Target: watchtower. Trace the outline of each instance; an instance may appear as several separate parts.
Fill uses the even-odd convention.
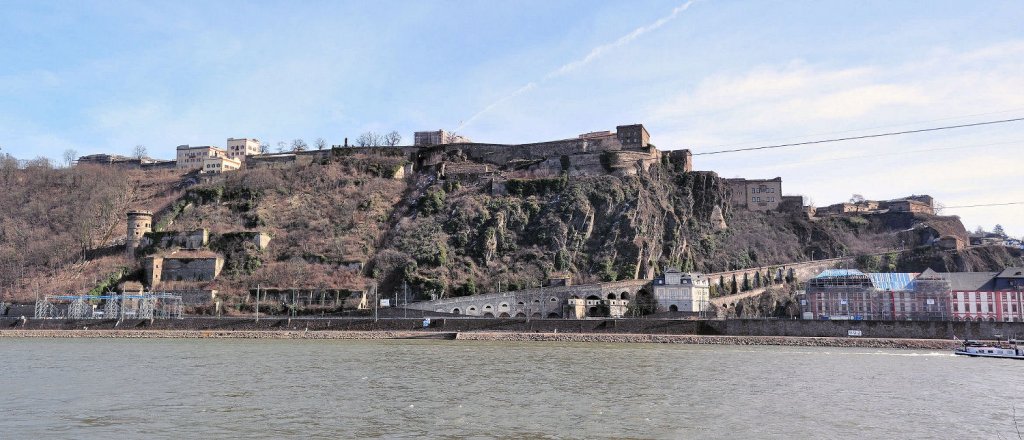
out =
[[[135,258],[135,250],[145,233],[152,231],[152,224],[153,214],[151,211],[137,210],[127,212],[127,232],[126,249],[128,258]]]

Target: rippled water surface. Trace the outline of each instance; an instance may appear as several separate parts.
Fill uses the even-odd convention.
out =
[[[0,437],[5,438],[433,438],[893,438],[1017,438],[1013,417],[1014,406],[1024,431],[1024,362],[954,357],[946,353],[863,349],[605,344],[516,343],[449,341],[322,341],[55,339],[1,339],[3,396],[0,400]]]

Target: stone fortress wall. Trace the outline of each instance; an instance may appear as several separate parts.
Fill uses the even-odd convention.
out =
[[[635,299],[649,283],[649,280],[628,280],[615,282],[573,286],[558,286],[528,289],[517,291],[485,294],[412,303],[407,306],[411,309],[479,317],[525,317],[562,318],[576,317],[569,304],[569,299],[578,299],[587,301],[590,307],[600,306],[599,301],[629,301]]]

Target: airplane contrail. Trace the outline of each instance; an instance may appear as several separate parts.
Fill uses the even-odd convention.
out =
[[[459,131],[496,107],[505,102],[537,87],[547,81],[569,73],[588,64],[610,50],[626,45],[646,33],[656,30],[688,9],[695,1],[691,0],[675,8],[667,15],[650,24],[638,28],[610,43],[594,47],[585,57],[565,64],[547,74],[539,81],[531,82],[523,86],[506,96],[486,106],[457,127],[456,131]]]

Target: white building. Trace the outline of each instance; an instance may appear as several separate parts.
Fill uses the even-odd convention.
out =
[[[656,311],[661,312],[667,311],[674,312],[701,312],[707,309],[710,299],[710,282],[704,275],[696,273],[684,273],[675,268],[668,268],[662,276],[653,281],[653,296],[657,303]]]
[[[256,155],[260,154],[260,143],[258,139],[252,138],[227,138],[227,157],[244,163],[246,156]]]

